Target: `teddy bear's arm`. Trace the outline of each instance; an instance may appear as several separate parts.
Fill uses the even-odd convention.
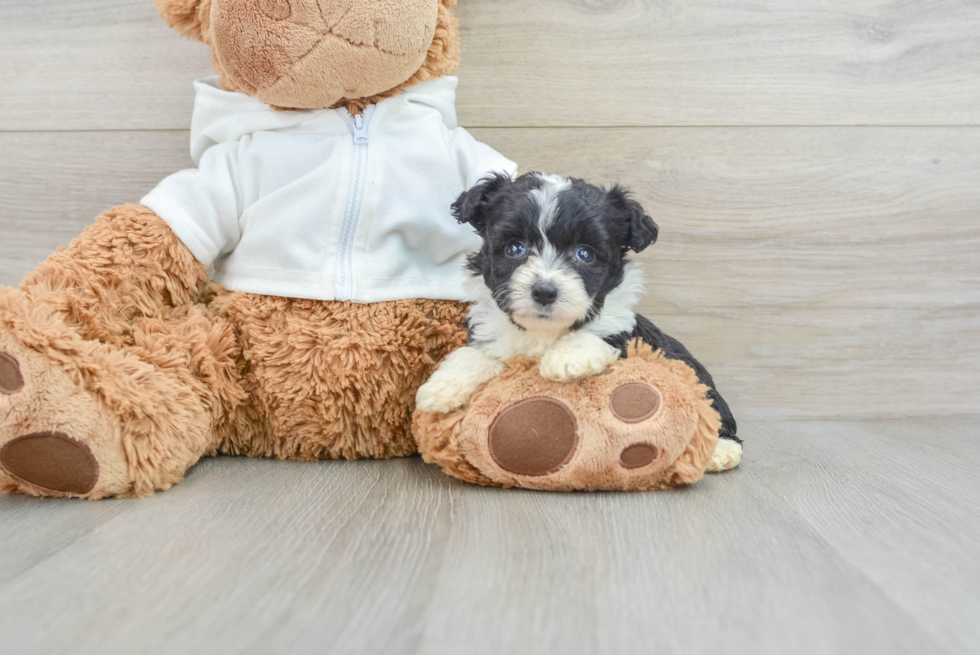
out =
[[[218,258],[233,251],[241,239],[240,219],[245,207],[239,162],[240,142],[229,142],[213,146],[204,152],[197,169],[189,169],[170,175],[140,201],[165,221],[202,264],[209,266]]]
[[[518,171],[518,165],[511,161],[486,144],[476,140],[464,127],[450,130],[447,138],[450,150],[460,173],[460,177],[465,189],[469,189],[475,185],[483,178],[493,172],[501,172],[513,177]]]

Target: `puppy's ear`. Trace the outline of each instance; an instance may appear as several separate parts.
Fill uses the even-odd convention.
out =
[[[618,223],[626,228],[625,247],[639,253],[657,241],[659,228],[652,218],[648,216],[642,206],[630,196],[630,192],[617,184],[607,193],[607,200],[612,211],[612,220]]]
[[[154,0],[160,15],[167,23],[171,27],[177,30],[184,36],[205,42],[204,26],[208,21],[210,13],[211,0]]]
[[[470,189],[462,194],[452,205],[452,214],[458,222],[470,224],[481,235],[485,234],[489,217],[488,208],[492,196],[507,184],[511,182],[511,178],[506,174],[497,172],[486,176]]]

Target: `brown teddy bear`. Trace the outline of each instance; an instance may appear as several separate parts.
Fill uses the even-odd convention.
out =
[[[464,255],[480,242],[450,217],[450,206],[458,195],[491,171],[515,173],[517,166],[475,140],[455,123],[458,35],[452,0],[157,0],[169,25],[211,46],[217,77],[197,82],[191,151],[198,168],[171,175],[140,202],[104,213],[67,247],[49,257],[16,289],[0,288],[0,490],[41,496],[146,496],[181,479],[198,458],[219,453],[303,460],[406,456],[417,452],[411,430],[415,392],[445,356],[466,342],[462,288]],[[425,455],[452,474],[486,484],[537,486],[542,488],[652,488],[699,479],[717,438],[716,416],[688,368],[659,360],[651,352],[617,363],[602,383],[638,381],[657,396],[640,429],[656,424],[662,456],[646,470],[650,452],[623,452],[636,404],[596,381],[566,388],[536,387],[534,368],[518,362],[473,399],[472,412],[417,418]],[[599,462],[565,470],[543,483],[534,456],[508,473],[485,463],[520,458],[522,431],[506,403],[532,387],[560,405],[589,413],[591,404],[634,407],[612,424],[575,416],[576,429],[558,436]],[[616,433],[609,447],[580,447],[579,441]],[[487,443],[485,423],[510,426]]]

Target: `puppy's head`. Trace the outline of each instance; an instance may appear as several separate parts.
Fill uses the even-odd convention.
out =
[[[529,173],[513,179],[501,174],[490,175],[464,194],[453,205],[454,218],[473,226],[483,239],[482,249],[470,257],[468,266],[473,274],[482,277],[497,304],[518,326],[533,331],[578,329],[600,314],[607,295],[622,282],[628,251],[640,252],[657,240],[658,227],[624,188],[617,186],[609,190],[578,179],[538,173]]]

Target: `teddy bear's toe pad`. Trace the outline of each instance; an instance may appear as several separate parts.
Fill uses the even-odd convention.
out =
[[[626,423],[640,423],[654,416],[660,408],[660,394],[655,388],[647,384],[634,382],[620,386],[610,396],[610,410],[615,417]]]
[[[656,460],[659,455],[659,449],[654,445],[647,443],[638,443],[627,447],[622,452],[620,456],[620,464],[623,468],[632,470],[642,468],[650,464]]]
[[[92,491],[98,481],[99,465],[91,451],[86,445],[61,432],[38,432],[14,438],[0,450],[0,464],[10,473],[27,482],[50,491],[83,495]]]
[[[571,460],[578,443],[578,437],[576,421],[573,413],[564,403],[552,398],[539,397],[523,400],[501,411],[489,428],[489,450],[495,462],[503,469],[511,473],[528,476],[542,476],[557,472]]]
[[[24,379],[18,361],[13,357],[0,351],[0,394],[7,395],[11,395],[16,393],[22,389],[24,385]]]

